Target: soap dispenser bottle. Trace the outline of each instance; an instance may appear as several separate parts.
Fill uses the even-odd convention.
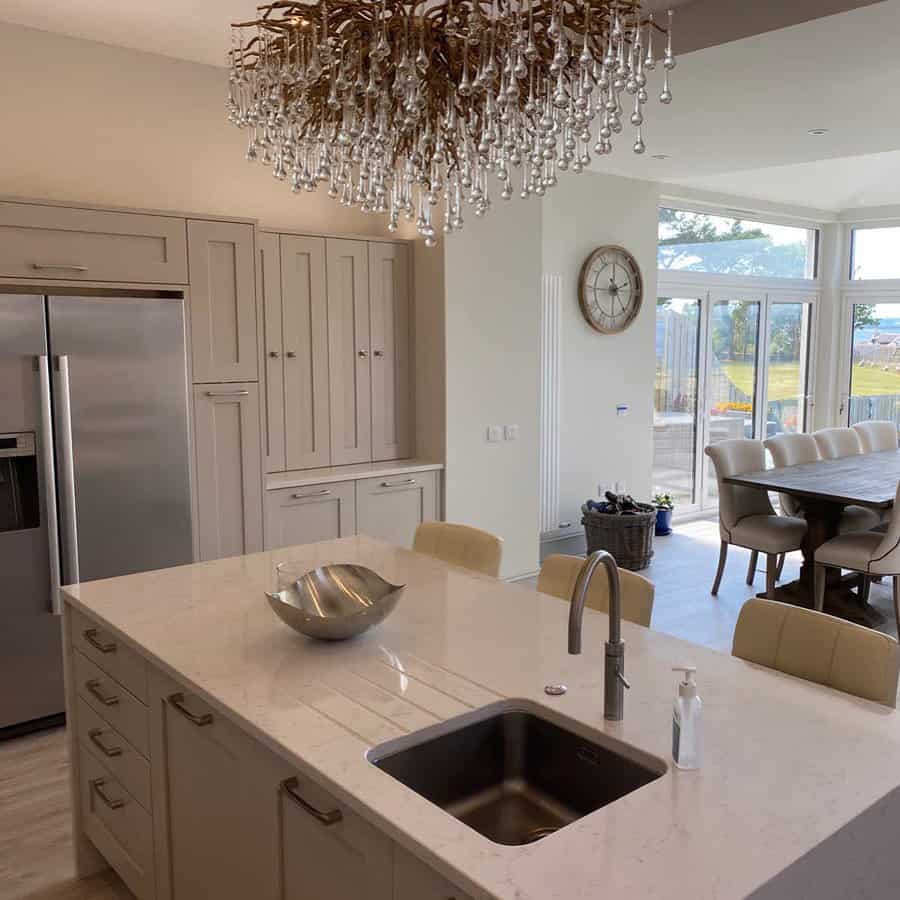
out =
[[[702,703],[697,691],[697,686],[694,680],[696,668],[689,666],[673,667],[673,671],[684,673],[684,678],[679,682],[677,695],[674,702],[673,717],[672,754],[676,766],[681,769],[691,770],[700,768],[702,743]]]

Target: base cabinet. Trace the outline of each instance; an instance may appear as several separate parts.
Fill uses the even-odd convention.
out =
[[[393,844],[389,839],[354,813],[345,809],[321,788],[307,779],[291,778],[282,785],[281,796],[283,832],[281,841],[284,900],[393,900]]]
[[[411,547],[416,528],[424,521],[438,519],[438,478],[434,471],[387,477],[363,479],[356,482],[357,531],[402,547]]]
[[[394,863],[394,900],[471,900],[471,898],[422,862],[416,857],[399,846],[395,846]]]
[[[265,545],[268,550],[349,536],[355,533],[355,491],[353,482],[338,482],[307,487],[268,491],[265,498],[266,510]]]

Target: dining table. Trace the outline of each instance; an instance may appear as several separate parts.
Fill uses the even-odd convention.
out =
[[[900,478],[900,449],[881,451],[725,477],[724,482],[795,497],[802,508],[808,526],[802,549],[803,561],[798,580],[776,586],[775,599],[814,609],[814,572],[815,552],[823,544],[837,535],[842,512],[846,506],[853,505],[884,511],[892,508]],[[867,601],[866,591],[861,588],[861,576],[842,577],[839,570],[828,569],[824,611],[874,628],[884,623],[885,616]]]

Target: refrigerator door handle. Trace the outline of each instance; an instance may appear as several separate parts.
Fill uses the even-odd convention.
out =
[[[54,450],[50,379],[50,363],[48,355],[41,355],[37,357],[39,381],[41,461],[44,498],[47,522],[51,598],[50,607],[53,615],[61,615],[61,602],[59,593],[61,586],[61,569]]]
[[[78,546],[74,465],[69,367],[69,359],[67,355],[60,355],[57,359],[59,392],[58,443],[58,457],[60,473],[60,491],[63,498],[63,552],[64,572],[67,584],[77,584],[79,580]]]

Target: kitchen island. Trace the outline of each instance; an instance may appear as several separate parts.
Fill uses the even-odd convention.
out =
[[[855,821],[874,831],[844,842],[805,879],[813,897],[895,896],[898,869],[892,855],[871,857],[865,848],[890,815],[862,816],[900,785],[900,718],[894,710],[758,667],[629,623],[623,623],[628,678],[624,722],[604,722],[602,685],[607,616],[586,610],[581,657],[566,654],[567,604],[529,589],[457,570],[429,558],[362,536],[64,588],[69,709],[76,791],[75,826],[81,875],[111,863],[140,896],[165,900],[244,900],[578,900],[605,898],[700,898],[779,897],[777,876]],[[375,767],[365,756],[372,747],[507,698],[522,698],[667,762],[665,775],[533,844],[509,847],[493,843]],[[289,630],[269,610],[264,597],[282,560],[308,567],[341,562],[361,563],[407,589],[394,613],[379,627],[348,643],[315,643]],[[698,772],[680,772],[671,763],[671,706],[676,683],[673,665],[695,665],[704,706],[704,765]],[[544,685],[567,683],[564,696],[546,696]],[[864,872],[868,893],[854,892]],[[335,826],[315,817],[341,815]]]

